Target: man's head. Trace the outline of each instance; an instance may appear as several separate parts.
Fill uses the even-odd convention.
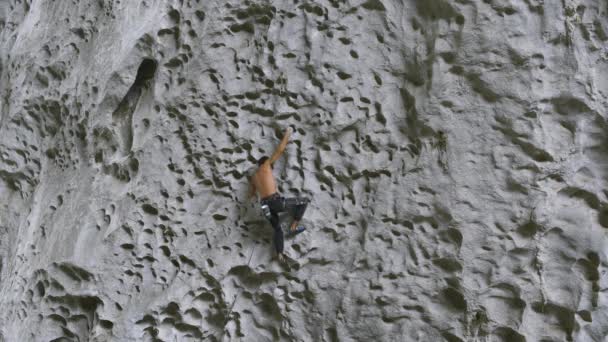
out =
[[[267,156],[262,156],[262,157],[258,159],[258,166],[262,166],[262,164],[263,164],[270,158]],[[272,165],[271,166],[272,168]]]

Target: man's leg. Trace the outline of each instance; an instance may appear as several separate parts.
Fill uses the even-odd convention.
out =
[[[289,198],[285,200],[285,207],[293,216],[294,221],[292,223],[290,228],[293,232],[296,229],[299,222],[302,218],[309,202],[308,198]]]
[[[270,218],[270,222],[274,230],[273,239],[275,249],[280,259],[282,259],[283,252],[284,246],[284,241],[283,232],[280,225],[279,218],[278,214],[273,211]]]

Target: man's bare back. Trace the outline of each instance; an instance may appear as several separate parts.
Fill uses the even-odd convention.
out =
[[[277,188],[275,179],[272,173],[272,169],[267,161],[266,163],[262,164],[252,178],[252,182],[253,186],[259,194],[261,198],[265,198],[277,192]]]

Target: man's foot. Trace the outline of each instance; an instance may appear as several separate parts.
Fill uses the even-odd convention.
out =
[[[288,236],[294,236],[306,230],[306,227],[302,226],[297,226],[297,228],[291,228],[288,234]]]
[[[278,256],[278,260],[281,262],[284,262],[285,260],[285,255],[282,253],[278,253],[277,258]]]

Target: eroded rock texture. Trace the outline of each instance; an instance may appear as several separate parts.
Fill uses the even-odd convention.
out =
[[[608,153],[608,2],[597,0],[359,0],[222,1],[166,0],[122,1],[114,0],[3,0],[0,11],[0,341],[604,341],[608,333]],[[271,153],[288,124],[297,127],[286,153],[275,169],[283,194],[312,197],[306,219],[309,230],[286,244],[292,262],[282,266],[272,257],[271,228],[247,197],[247,176],[259,156]]]

